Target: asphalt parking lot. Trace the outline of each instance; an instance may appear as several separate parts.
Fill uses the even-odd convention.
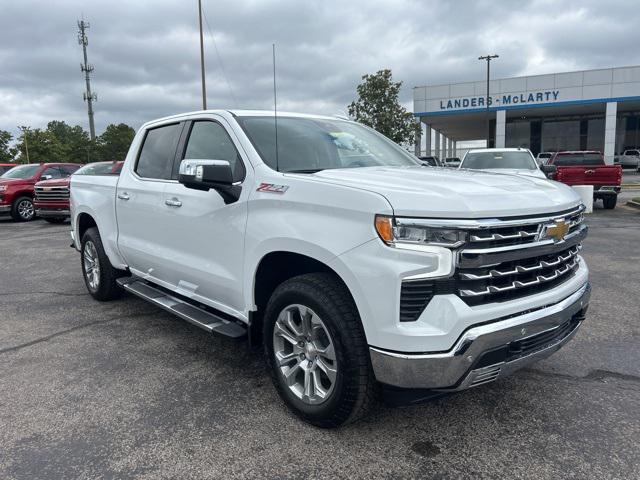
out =
[[[183,478],[396,478],[451,479],[457,478],[618,479],[640,478],[640,211],[621,205],[632,194],[624,193],[616,211],[597,209],[589,218],[591,230],[583,251],[591,270],[593,293],[589,316],[574,340],[549,359],[498,382],[416,406],[377,409],[365,421],[334,431],[323,431],[302,423],[288,412],[272,388],[259,351],[251,351],[243,344],[212,336],[131,296],[109,303],[96,303],[87,293],[81,277],[78,254],[69,247],[68,225],[50,225],[40,220],[23,225],[0,219],[0,479]]]

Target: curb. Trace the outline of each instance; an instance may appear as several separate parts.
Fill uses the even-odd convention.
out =
[[[632,201],[634,200],[630,200],[626,202],[626,205],[629,206],[634,207],[632,208],[640,209],[640,202]]]

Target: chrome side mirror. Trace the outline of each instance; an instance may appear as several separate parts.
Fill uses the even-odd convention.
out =
[[[188,188],[206,191],[213,189],[219,192],[227,204],[237,201],[241,192],[241,186],[234,183],[233,176],[233,171],[228,161],[224,160],[192,159],[185,159],[181,161],[179,169],[179,182]]]

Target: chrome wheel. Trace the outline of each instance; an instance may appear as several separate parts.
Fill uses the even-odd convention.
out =
[[[100,265],[96,247],[92,241],[90,239],[84,243],[83,260],[86,281],[92,291],[98,290],[100,278]]]
[[[24,220],[28,220],[32,219],[35,213],[33,203],[27,199],[23,199],[18,203],[17,208],[18,213],[20,217]]]
[[[294,395],[306,404],[317,405],[325,401],[333,391],[337,375],[337,364],[333,342],[327,328],[319,316],[311,309],[302,305],[294,304],[288,306],[281,311],[275,323],[273,334],[273,343],[276,366],[285,384]]]

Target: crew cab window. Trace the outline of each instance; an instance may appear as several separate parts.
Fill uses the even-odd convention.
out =
[[[581,166],[604,165],[605,163],[601,154],[597,153],[573,153],[569,154],[560,154],[555,158],[554,163],[557,166]]]
[[[178,141],[181,131],[181,124],[172,124],[151,129],[147,131],[138,159],[136,166],[135,171],[140,177],[154,179],[170,179]]]
[[[228,161],[234,173],[234,181],[239,181],[243,179],[245,173],[243,164],[233,142],[224,128],[219,123],[211,121],[197,121],[193,123],[187,143],[185,153],[183,158],[192,159],[224,160]]]

